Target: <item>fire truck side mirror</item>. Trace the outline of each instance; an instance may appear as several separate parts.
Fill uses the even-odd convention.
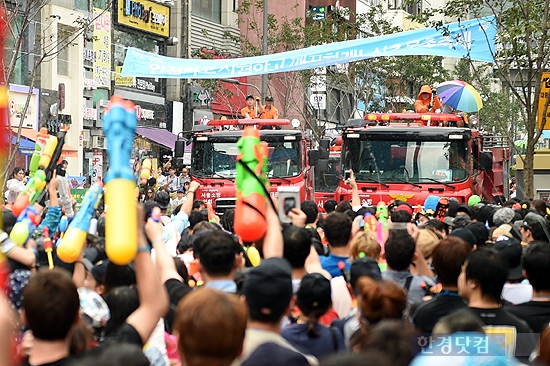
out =
[[[493,162],[493,157],[492,152],[481,152],[480,155],[480,160],[479,169],[482,171],[488,171],[492,170]]]
[[[317,150],[309,150],[308,153],[308,162],[310,166],[316,166],[319,161],[319,151]]]

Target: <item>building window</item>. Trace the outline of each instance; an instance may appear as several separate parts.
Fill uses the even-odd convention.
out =
[[[217,23],[221,23],[221,0],[192,0],[192,5],[191,12],[192,14],[200,17]]]
[[[57,28],[57,48],[58,46],[57,63],[58,75],[69,76],[70,74],[70,53],[71,41],[73,41],[75,29],[64,25],[59,24]]]

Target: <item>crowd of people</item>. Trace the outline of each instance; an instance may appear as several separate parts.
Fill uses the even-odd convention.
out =
[[[82,252],[74,263],[63,263],[53,250],[54,268],[49,270],[42,227],[48,227],[54,245],[62,236],[62,210],[58,200],[59,183],[55,175],[47,186],[48,198],[40,226],[23,246],[15,245],[8,236],[16,220],[8,205],[3,208],[3,229],[0,233],[1,250],[9,261],[5,292],[0,302],[0,365],[22,365],[367,365],[480,364],[485,365],[550,364],[550,233],[547,202],[537,200],[488,202],[474,195],[465,203],[430,195],[421,208],[400,201],[380,203],[375,207],[362,207],[353,171],[348,181],[353,193],[351,202],[326,201],[324,213],[320,213],[314,201],[305,201],[289,212],[292,224],[280,224],[276,201],[266,197],[266,235],[256,243],[243,242],[233,229],[234,209],[209,219],[203,203],[194,197],[201,184],[188,180],[188,167],[178,175],[169,163],[160,169],[169,173],[158,180],[149,180],[138,196],[138,251],[131,265],[119,266],[110,261],[105,252],[105,206],[99,203]]]

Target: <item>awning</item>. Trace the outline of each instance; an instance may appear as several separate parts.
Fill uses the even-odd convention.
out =
[[[22,138],[20,140],[18,152],[22,155],[30,156],[34,153],[35,144],[26,139]],[[12,137],[11,142],[12,145],[15,145],[16,143],[17,138],[16,137]],[[7,141],[7,136],[5,136],[5,141]]]
[[[78,157],[78,149],[70,146],[66,144],[64,144],[62,150],[61,157]],[[39,132],[35,130],[30,128],[21,128],[21,136],[22,136],[34,142],[36,141],[38,133]],[[16,127],[11,127],[12,130],[16,135],[19,129]],[[34,149],[34,144],[33,146],[33,151]]]
[[[177,140],[177,135],[174,134],[164,129],[151,128],[141,127],[137,127],[135,133],[158,144],[162,145],[173,150],[175,147],[175,143]]]

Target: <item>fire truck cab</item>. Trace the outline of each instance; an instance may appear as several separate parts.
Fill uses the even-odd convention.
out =
[[[353,170],[358,185],[360,197],[363,205],[375,205],[380,201],[389,202],[395,200],[407,201],[413,205],[423,205],[428,196],[434,195],[456,199],[464,204],[473,193],[490,200],[497,195],[507,196],[508,189],[508,164],[510,152],[505,139],[484,136],[476,130],[462,127],[446,127],[461,122],[461,116],[449,114],[386,113],[385,114],[368,114],[364,120],[351,120],[342,133],[341,174],[336,194],[336,201],[351,200],[351,187],[341,178],[345,171]]]
[[[236,143],[241,138],[243,126],[252,125],[260,129],[261,140],[268,142],[268,176],[271,186],[270,195],[278,196],[277,187],[284,186],[290,186],[299,187],[301,200],[314,200],[313,170],[312,166],[316,165],[319,158],[317,150],[307,150],[311,144],[301,130],[273,129],[273,126],[286,126],[291,124],[288,120],[241,120],[212,120],[205,126],[195,126],[192,137],[191,179],[199,182],[201,186],[197,192],[196,199],[210,202],[218,215],[222,215],[226,209],[235,208],[236,194],[235,180],[236,174],[236,159],[239,152]]]

